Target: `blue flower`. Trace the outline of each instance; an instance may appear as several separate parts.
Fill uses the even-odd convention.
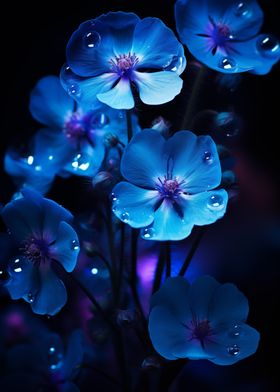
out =
[[[56,172],[62,170],[76,175],[91,176],[95,175],[100,167],[105,155],[106,144],[105,140],[109,133],[114,135],[120,143],[125,144],[127,140],[126,129],[126,119],[122,112],[110,109],[104,105],[97,107],[91,110],[84,106],[77,106],[74,100],[64,91],[58,78],[54,76],[47,76],[39,80],[39,81],[31,93],[30,102],[30,110],[34,118],[48,127],[38,132],[34,141],[35,148],[34,159],[38,157],[47,157],[56,168]],[[132,116],[133,126],[134,131],[138,131],[138,125],[136,116]],[[40,166],[49,168],[50,164]]]
[[[64,284],[56,275],[52,267],[54,261],[59,262],[67,272],[71,272],[75,267],[79,251],[79,243],[77,234],[69,224],[73,216],[65,209],[53,201],[44,198],[36,192],[28,189],[22,190],[23,197],[7,204],[1,211],[1,215],[9,230],[12,238],[17,244],[15,252],[7,267],[7,271],[10,276],[6,284],[6,288],[13,299],[22,298],[31,304],[32,310],[36,313],[54,315],[66,304],[67,294]]]
[[[249,0],[243,2],[232,0],[177,0],[175,7],[175,13],[177,28],[179,34],[182,41],[188,48],[194,57],[209,67],[217,71],[227,73],[236,73],[248,71],[258,74],[265,74],[269,72],[271,68],[280,58],[280,47],[279,42],[276,38],[269,34],[259,34],[260,29],[263,21],[263,13],[256,0]]]
[[[136,88],[142,101],[147,104],[161,104],[171,101],[180,91],[182,87],[182,81],[179,76],[184,70],[186,63],[182,46],[178,41],[173,33],[160,19],[148,17],[141,20],[138,16],[132,13],[110,12],[95,19],[84,22],[79,27],[72,35],[67,46],[66,55],[69,66],[63,68],[61,75],[62,83],[69,94],[79,102],[85,104],[95,105],[97,101],[102,102],[116,109],[130,109],[134,107],[134,100],[132,91]]]
[[[259,333],[254,329],[246,324],[249,308],[247,298],[232,284],[220,284],[213,278],[209,276],[199,277],[191,286],[183,277],[168,278],[158,292],[153,295],[151,301],[151,310],[149,318],[149,332],[154,348],[164,357],[171,360],[180,358],[199,359],[207,359],[218,365],[230,365],[255,353],[259,340]]]
[[[134,228],[143,228],[142,233],[143,238],[155,240],[181,240],[189,235],[194,225],[204,225],[212,223],[223,216],[226,210],[227,200],[227,193],[222,189],[212,190],[221,183],[221,168],[215,144],[210,136],[202,136],[198,137],[189,131],[179,131],[171,139],[165,140],[157,130],[145,130],[134,136],[126,148],[121,163],[121,170],[123,177],[130,182],[121,182],[113,188],[113,211],[117,217]]]

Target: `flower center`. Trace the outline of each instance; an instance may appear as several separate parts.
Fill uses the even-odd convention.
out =
[[[192,325],[193,333],[192,337],[201,341],[205,340],[204,339],[212,334],[210,323],[208,320],[204,320],[199,322],[195,321],[192,321]]]
[[[156,185],[156,189],[158,190],[162,197],[167,198],[176,199],[182,193],[182,189],[180,188],[181,182],[180,184],[176,178],[171,179],[165,176],[164,179],[158,178],[158,182],[159,181]]]
[[[212,35],[213,42],[215,46],[218,46],[223,47],[232,37],[230,33],[230,30],[228,26],[223,24],[218,24],[214,26],[211,36]]]
[[[63,131],[66,136],[69,140],[76,140],[86,136],[87,132],[84,116],[77,112],[74,112],[65,122]]]
[[[45,240],[32,237],[25,241],[24,241],[22,250],[24,254],[31,262],[36,263],[40,263],[41,261],[45,261],[49,256],[49,245]]]
[[[131,73],[131,70],[137,65],[139,61],[138,57],[134,54],[131,54],[129,51],[129,54],[123,54],[119,56],[115,56],[115,58],[110,60],[109,63],[111,67],[111,69],[115,72],[120,76],[125,76],[129,77]]]

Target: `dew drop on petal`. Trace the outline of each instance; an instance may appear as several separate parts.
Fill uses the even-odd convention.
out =
[[[112,192],[111,197],[112,201],[115,202],[118,200],[114,192],[113,194]]]
[[[35,297],[32,293],[28,293],[27,297],[27,301],[30,303],[33,303],[35,299]]]
[[[72,240],[71,243],[71,249],[75,251],[78,251],[80,249],[79,244],[77,240]]]
[[[240,337],[241,332],[242,334],[242,329],[240,325],[236,324],[235,324],[231,330],[229,332],[229,336],[232,338],[236,338]]]
[[[94,267],[91,269],[91,274],[93,275],[97,275],[99,271],[98,268]]]
[[[225,70],[228,71],[232,71],[236,67],[236,63],[235,60],[229,57],[225,57],[220,60],[219,65],[220,68]]]
[[[13,272],[17,273],[17,274],[23,271],[24,267],[24,264],[21,258],[20,257],[13,259],[9,264],[9,266]]]
[[[96,48],[100,45],[101,39],[101,38],[100,34],[96,31],[89,31],[84,37],[84,42],[87,48],[92,49],[92,48]]]
[[[93,126],[100,128],[101,128],[108,124],[109,123],[109,119],[107,115],[103,113],[99,113],[98,115],[94,116],[93,120],[92,121]]]
[[[268,57],[277,57],[279,54],[280,50],[280,46],[279,42],[277,38],[270,34],[263,34],[259,36],[259,37],[256,44],[258,52],[263,56]]]
[[[205,162],[207,164],[212,164],[213,162],[213,156],[211,152],[209,151],[205,151],[203,155],[203,162]]]
[[[122,214],[121,212],[120,218],[123,222],[127,223],[129,219],[129,213],[127,212],[123,212]]]
[[[74,170],[78,170],[85,171],[89,168],[90,164],[90,159],[86,154],[78,153],[74,158],[71,164],[71,165]]]
[[[143,229],[142,237],[146,239],[149,239],[153,238],[153,237],[155,233],[154,229],[151,227],[149,228],[147,228]]]
[[[79,86],[75,84],[71,84],[68,88],[68,90],[67,90],[69,95],[73,97],[75,100],[75,98],[79,98],[81,95],[81,90]]]
[[[240,353],[240,349],[238,345],[236,344],[234,344],[230,346],[227,349],[227,350],[229,354],[230,355],[234,357],[238,356]]]
[[[250,8],[246,2],[239,2],[236,7],[235,11],[235,15],[239,17],[249,17],[251,16],[251,12]]]
[[[57,348],[54,346],[50,346],[48,350],[48,364],[51,370],[55,370],[59,368],[62,364],[63,360],[63,355],[61,351]]]
[[[224,204],[223,197],[218,194],[214,194],[212,195],[211,195],[208,201],[208,207],[211,209],[218,209],[223,208],[223,202]]]

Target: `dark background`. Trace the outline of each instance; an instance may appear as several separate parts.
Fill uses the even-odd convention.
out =
[[[251,305],[250,323],[260,331],[262,338],[260,347],[256,356],[226,370],[210,366],[213,377],[205,377],[205,384],[200,380],[201,376],[183,375],[181,383],[192,391],[202,390],[207,391],[278,391],[278,356],[280,352],[279,337],[279,290],[280,264],[279,249],[280,245],[279,160],[280,154],[279,139],[279,105],[280,99],[278,78],[280,67],[278,63],[268,75],[258,76],[249,74],[243,75],[239,89],[227,97],[216,95],[207,87],[216,74],[210,71],[200,103],[201,109],[227,110],[232,105],[243,120],[243,130],[232,146],[236,159],[235,169],[240,183],[240,194],[237,202],[231,204],[225,218],[211,227],[205,240],[211,264],[205,272],[211,272],[222,281],[233,281],[247,296]],[[65,48],[71,34],[81,22],[109,11],[133,11],[141,17],[155,16],[160,18],[175,31],[173,9],[174,1],[143,0],[139,1],[79,1],[73,4],[38,2],[34,5],[9,3],[1,18],[1,60],[3,68],[1,76],[1,141],[0,150],[1,158],[9,145],[19,146],[26,142],[39,127],[28,111],[28,102],[30,90],[41,77],[50,74],[58,75],[65,58]],[[140,107],[139,113],[142,126],[148,126],[153,118],[162,113],[172,123],[174,129],[179,125],[183,115],[186,100],[192,85],[192,73],[187,70],[184,74],[185,85],[182,94],[171,103],[157,107]],[[76,212],[84,198],[77,184],[84,184],[82,179],[73,178],[68,180],[57,179],[49,196]],[[264,11],[265,19],[262,31],[273,33],[279,37],[279,17],[276,0],[261,0],[260,3]],[[4,172],[1,160],[0,172],[0,204],[8,202],[15,189],[12,182]],[[186,52],[187,60],[192,57]]]

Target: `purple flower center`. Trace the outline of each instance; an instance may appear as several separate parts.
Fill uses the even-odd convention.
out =
[[[226,44],[231,38],[230,30],[228,26],[223,24],[218,24],[214,26],[212,27],[214,27],[211,35],[215,46],[224,47]]]
[[[109,63],[113,72],[115,72],[121,77],[125,76],[129,77],[131,76],[131,72],[135,67],[138,63],[139,61],[138,57],[134,54],[129,53],[127,54],[123,54],[119,56],[115,56],[115,58],[110,60]]]
[[[31,262],[36,263],[40,263],[41,261],[45,261],[49,256],[49,244],[43,239],[37,239],[33,237],[32,237],[25,241],[24,240],[24,245],[22,249],[24,254]]]
[[[230,30],[229,26],[221,22],[217,23],[213,20],[213,18],[209,16],[209,23],[206,28],[206,33],[201,33],[196,35],[207,39],[208,40],[208,44],[209,50],[214,55],[215,55],[218,48],[221,49],[226,52],[229,48],[229,42],[233,40],[233,37]]]
[[[175,199],[182,193],[182,188],[181,190],[180,186],[182,183],[181,181],[180,184],[176,178],[169,178],[165,176],[164,179],[158,178],[158,182],[159,181],[156,185],[156,189],[158,190],[162,197],[166,198]]]
[[[212,331],[210,326],[210,322],[208,320],[205,320],[201,321],[192,321],[192,337],[193,339],[197,339],[203,342],[203,340],[212,334]]]

